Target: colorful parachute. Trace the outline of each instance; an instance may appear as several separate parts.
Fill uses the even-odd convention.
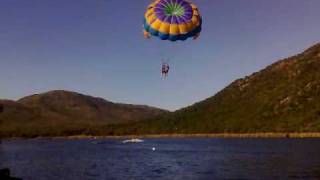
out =
[[[198,8],[192,3],[188,0],[156,0],[151,4],[150,4],[145,15],[143,29],[144,27],[144,36],[147,38],[154,36],[158,37],[163,40],[167,40],[174,41],[181,40],[183,41],[191,37],[195,39],[199,37],[201,31],[202,21]]]

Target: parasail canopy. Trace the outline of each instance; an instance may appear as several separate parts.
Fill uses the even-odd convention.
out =
[[[202,19],[199,11],[196,5],[192,3],[188,0],[156,0],[149,5],[145,14],[143,28],[144,36],[147,38],[154,36],[164,40],[174,41],[181,40],[183,41],[189,38],[193,38],[195,39],[199,37],[201,30],[202,23]]]

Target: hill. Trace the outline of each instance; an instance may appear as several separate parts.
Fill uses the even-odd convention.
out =
[[[80,94],[78,93],[59,90],[25,97],[17,101],[4,100],[0,100],[0,121],[1,125],[0,130],[1,134],[6,137],[11,136],[17,137],[30,136],[60,136],[78,134],[92,134],[103,132],[103,127],[104,127],[110,124],[115,124],[133,122],[153,117],[166,112],[166,111],[148,106],[114,103],[103,99]]]
[[[269,66],[262,70],[244,78],[238,79],[212,97],[188,107],[182,109],[168,115],[165,115],[152,121],[142,122],[125,127],[121,126],[119,131],[129,133],[153,134],[162,133],[243,133],[266,132],[320,132],[320,43],[316,45],[297,55],[277,62]]]
[[[102,99],[64,91],[55,91],[23,98],[17,101],[0,101],[0,121],[2,125],[0,129],[6,137],[11,136],[25,137],[42,136],[89,135],[165,134],[223,133],[252,133],[275,132],[320,132],[320,44],[316,44],[302,53],[286,59],[281,60],[252,75],[236,80],[215,95],[195,104],[172,113],[154,108],[143,106],[120,104],[113,103]]]

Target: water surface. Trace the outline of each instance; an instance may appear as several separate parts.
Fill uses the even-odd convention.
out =
[[[11,169],[14,176],[20,177],[26,180],[96,180],[120,180],[135,179],[139,180],[148,179],[156,180],[161,179],[193,180],[230,179],[320,179],[320,139],[258,139],[244,139],[196,138],[157,138],[153,139],[145,139],[144,143],[124,144],[118,139],[52,140],[41,139],[4,141],[0,146],[0,168],[7,167]]]

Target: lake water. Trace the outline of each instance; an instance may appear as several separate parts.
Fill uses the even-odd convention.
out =
[[[158,138],[154,139],[145,139],[144,143],[124,144],[118,139],[103,139],[93,140],[88,139],[78,140],[47,140],[43,139],[3,141],[0,145],[0,168],[9,167],[13,175],[28,180],[125,180],[140,180],[147,179],[182,180],[243,179],[320,179],[320,139],[231,139],[209,138]]]

